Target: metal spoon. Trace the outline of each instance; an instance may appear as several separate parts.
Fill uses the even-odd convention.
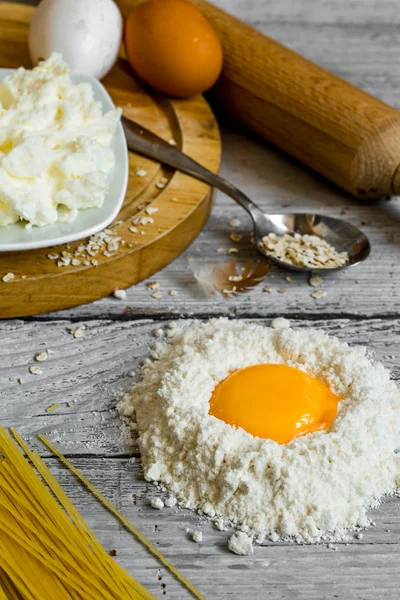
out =
[[[297,213],[287,214],[266,214],[242,192],[228,181],[210,171],[155,134],[123,116],[122,120],[128,145],[130,149],[174,168],[222,191],[234,200],[248,212],[252,219],[254,227],[254,239],[259,250],[272,262],[288,270],[319,273],[335,271],[358,264],[367,258],[370,252],[370,244],[368,239],[359,229],[343,220],[316,214]],[[344,266],[333,268],[311,268],[293,265],[282,261],[268,254],[263,247],[261,239],[271,233],[281,236],[287,234],[314,234],[324,239],[339,252],[348,252],[349,260]]]

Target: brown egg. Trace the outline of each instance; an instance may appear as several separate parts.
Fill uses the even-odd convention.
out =
[[[209,22],[199,10],[185,0],[149,0],[134,9],[127,20],[125,34],[125,47],[129,62],[138,76],[155,89],[169,95],[180,97],[189,97],[207,90],[215,83],[222,69],[223,56],[220,40]]]

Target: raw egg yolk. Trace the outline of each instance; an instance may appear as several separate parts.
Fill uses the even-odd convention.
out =
[[[134,9],[127,20],[125,32],[125,47],[127,56],[131,66],[138,76],[155,89],[166,94],[178,97],[189,97],[205,91],[213,85],[221,72],[223,59],[221,43],[216,33],[207,19],[197,8],[183,0],[149,0]]]
[[[323,383],[316,378],[296,368],[279,364],[259,364],[234,371],[216,386],[210,401],[210,414],[232,426],[242,428],[254,436],[271,439],[281,444],[285,444],[294,438],[319,430],[329,429],[336,415],[339,398]]]

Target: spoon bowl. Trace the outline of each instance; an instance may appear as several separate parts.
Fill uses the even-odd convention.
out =
[[[336,271],[359,264],[369,256],[371,248],[369,240],[361,230],[344,220],[319,214],[305,213],[277,214],[263,214],[256,214],[254,232],[255,242],[260,252],[264,254],[270,262],[286,269],[303,272],[324,273]],[[339,267],[327,268],[313,268],[295,265],[283,261],[266,252],[262,243],[262,238],[269,233],[274,233],[279,236],[287,234],[292,235],[296,233],[301,234],[315,235],[323,239],[339,252],[347,252],[349,260],[345,264]]]
[[[128,146],[131,150],[170,166],[195,178],[225,193],[246,210],[252,219],[254,227],[254,237],[258,250],[267,257],[270,262],[288,270],[318,273],[336,271],[358,264],[367,258],[370,252],[370,244],[368,238],[356,227],[343,220],[318,214],[293,213],[289,214],[266,214],[240,190],[228,181],[210,171],[170,144],[143,127],[123,116],[122,121]],[[271,233],[281,236],[288,234],[310,234],[318,236],[326,241],[339,252],[347,252],[349,259],[344,265],[333,268],[313,268],[296,265],[282,261],[267,253],[262,246],[262,238],[267,236]]]

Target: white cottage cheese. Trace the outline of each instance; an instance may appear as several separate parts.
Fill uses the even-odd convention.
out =
[[[101,206],[104,201],[107,184],[107,173],[113,168],[115,161],[114,153],[109,147],[121,114],[119,108],[103,115],[101,104],[95,100],[91,84],[73,84],[70,79],[69,68],[59,54],[53,54],[50,58],[31,71],[21,68],[0,81],[0,226],[5,226],[23,220],[32,225],[42,226],[58,221],[69,222],[75,219],[80,209]]]
[[[383,495],[393,493],[400,485],[400,456],[394,452],[400,445],[400,394],[386,369],[379,363],[373,364],[366,356],[366,349],[360,346],[352,347],[317,330],[292,330],[284,320],[278,320],[271,328],[245,322],[220,319],[207,322],[190,321],[175,323],[167,333],[168,342],[157,341],[151,352],[154,361],[146,361],[142,369],[142,379],[119,404],[119,412],[128,420],[137,420],[139,443],[146,480],[162,483],[187,508],[199,509],[218,520],[227,519],[259,539],[293,536],[299,540],[318,541],[329,531],[341,536],[347,528],[368,526],[367,509],[378,504]],[[321,431],[297,438],[282,446],[269,439],[256,438],[241,429],[237,429],[208,414],[210,397],[216,384],[233,370],[259,363],[282,363],[299,368],[320,379],[342,398],[335,421],[329,431]],[[244,536],[238,536],[230,544],[238,548]]]

